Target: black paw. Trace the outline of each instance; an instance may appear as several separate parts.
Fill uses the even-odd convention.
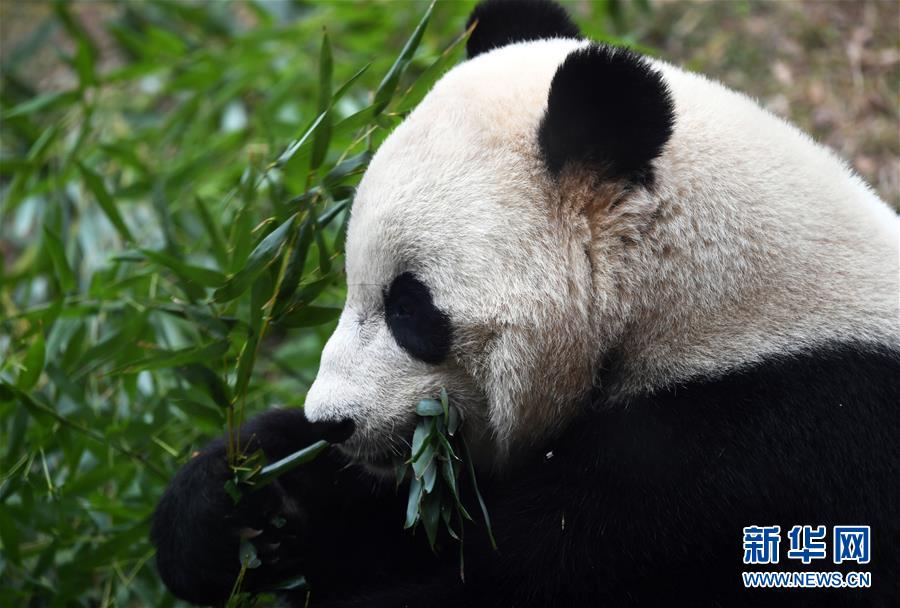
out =
[[[151,536],[157,548],[157,563],[161,577],[174,595],[195,604],[216,604],[228,599],[240,571],[242,559],[249,562],[242,587],[246,590],[260,590],[302,573],[302,554],[307,518],[297,499],[287,494],[279,480],[259,490],[244,493],[237,505],[225,489],[225,484],[232,476],[223,447],[215,446],[196,456],[177,473],[160,502],[154,515]]]

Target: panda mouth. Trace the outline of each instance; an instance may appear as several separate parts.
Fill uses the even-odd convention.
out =
[[[363,462],[364,466],[374,469],[381,473],[393,473],[396,469],[397,463],[401,461],[396,455],[384,454],[366,458]]]
[[[414,419],[408,423],[397,423],[393,428],[386,432],[374,429],[366,433],[358,433],[346,442],[339,445],[340,450],[352,463],[360,465],[369,472],[381,477],[392,477],[396,475],[402,463],[410,457],[410,449],[415,422]]]
[[[401,456],[389,450],[377,451],[363,450],[342,445],[340,449],[347,456],[351,463],[361,466],[369,472],[374,474],[380,477],[393,476],[396,472],[398,464],[402,462]]]
[[[381,478],[394,477],[397,473],[399,463],[402,463],[402,459],[395,454],[387,452],[373,454],[371,453],[358,456],[353,460],[363,467],[367,472]]]

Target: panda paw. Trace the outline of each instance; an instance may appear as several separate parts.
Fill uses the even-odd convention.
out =
[[[307,518],[297,500],[290,496],[278,481],[242,497],[237,506],[225,490],[225,483],[231,476],[224,447],[216,445],[205,450],[190,461],[176,474],[154,513],[151,537],[157,548],[157,563],[161,577],[174,595],[191,603],[205,605],[220,603],[228,599],[241,568],[241,560],[247,560],[251,567],[246,571],[242,586],[246,591],[263,589],[303,572],[300,558]]]

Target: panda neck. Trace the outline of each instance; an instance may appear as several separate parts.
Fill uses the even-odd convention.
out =
[[[799,217],[800,211],[768,204],[767,216],[749,204],[723,210],[716,207],[722,193],[693,193],[660,185],[653,189],[635,191],[597,217],[591,218],[591,267],[599,367],[599,381],[612,400],[657,390],[700,377],[715,377],[765,359],[809,350],[824,344],[860,342],[895,346],[899,344],[898,297],[900,293],[897,230],[885,230],[878,218],[855,211],[840,213],[846,206],[839,200],[815,215]],[[657,184],[668,182],[663,165]]]

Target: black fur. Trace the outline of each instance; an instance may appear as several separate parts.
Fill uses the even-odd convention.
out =
[[[558,4],[545,0],[485,0],[475,7],[466,24],[466,30],[477,20],[478,24],[467,42],[467,56],[471,58],[495,48],[518,42],[549,38],[580,38],[581,34],[578,27],[572,22],[566,10]]]
[[[188,462],[175,476],[155,511],[150,537],[157,548],[157,570],[173,595],[198,605],[218,605],[228,598],[238,573],[239,532],[244,527],[263,531],[253,541],[264,566],[247,571],[243,589],[264,589],[302,573],[314,583],[317,600],[327,601],[330,596],[344,594],[347,581],[365,588],[396,577],[396,568],[415,573],[432,566],[433,556],[427,547],[399,531],[398,516],[405,508],[405,499],[387,485],[379,484],[358,468],[350,468],[334,449],[319,455],[312,465],[301,466],[263,489],[245,495],[236,508],[223,487],[230,475],[223,441],[217,439]],[[302,410],[272,410],[243,425],[242,440],[249,453],[262,448],[271,463],[320,439],[339,440],[345,437],[345,428],[307,422]],[[271,522],[278,516],[287,522],[280,529]],[[295,597],[298,606],[304,606],[305,592]]]
[[[226,596],[236,567],[238,524],[266,525],[253,519],[259,510],[289,514],[290,535],[249,580],[251,586],[288,573],[306,572],[313,589],[310,606],[456,607],[731,606],[896,606],[900,600],[900,441],[900,353],[841,344],[825,350],[763,362],[717,379],[700,380],[617,404],[609,404],[600,389],[591,396],[583,412],[556,439],[516,456],[520,465],[500,479],[481,479],[500,551],[489,549],[482,529],[465,530],[466,583],[459,582],[456,548],[448,541],[440,557],[429,556],[423,535],[412,537],[401,529],[405,492],[361,476],[332,453],[297,471],[254,509],[233,510],[221,489],[225,452],[216,443],[179,472],[157,509],[153,529],[161,574],[174,593],[195,601],[212,601]],[[871,564],[834,566],[829,559],[806,566],[785,558],[786,538],[778,566],[742,565],[742,527],[776,524],[784,531],[797,524],[872,526]],[[869,570],[874,574],[871,590],[743,590],[740,570]],[[272,412],[257,419],[250,431],[272,457],[310,442],[318,433],[298,412]],[[267,541],[276,541],[283,532],[266,529]],[[298,595],[295,605],[304,606],[305,594]]]
[[[659,155],[672,133],[674,125],[674,105],[663,78],[641,56],[624,49],[595,44],[571,53],[558,69],[552,81],[546,111],[539,128],[538,139],[543,158],[552,174],[557,175],[567,163],[582,163],[598,169],[608,178],[628,178],[647,185],[652,181],[651,162]]]
[[[449,352],[452,339],[452,330],[449,317],[434,305],[429,288],[410,273],[403,273],[395,278],[384,296],[385,318],[388,326],[399,346],[416,358],[427,363],[436,364],[444,360]]]

